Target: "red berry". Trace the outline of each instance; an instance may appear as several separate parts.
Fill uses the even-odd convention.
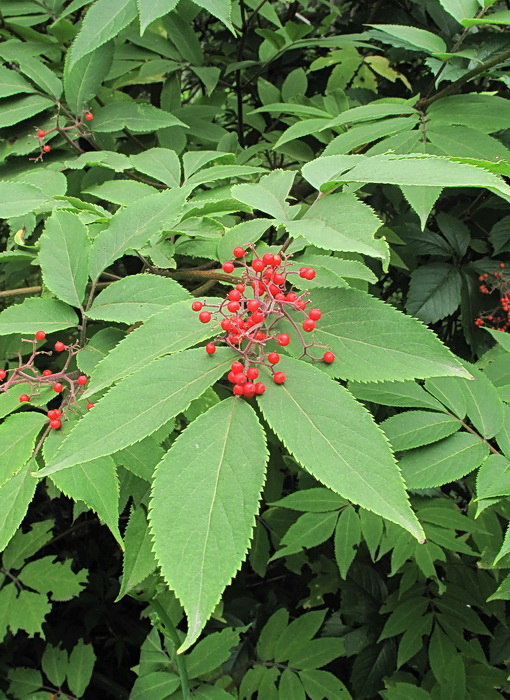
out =
[[[43,146],[43,151],[46,152],[46,153],[51,151],[51,147],[47,144]]]
[[[0,369],[0,380],[4,380],[7,375],[7,373],[4,369]]]
[[[254,271],[259,272],[263,271],[265,267],[264,263],[261,259],[257,258],[251,262],[251,265]]]
[[[44,331],[40,330],[35,333],[35,336],[36,340],[44,340],[46,336],[46,334]]]
[[[236,384],[245,384],[247,380],[246,376],[241,372],[235,374],[235,380]]]
[[[302,299],[299,299],[295,302],[294,307],[297,309],[304,310],[306,307],[307,306],[307,302],[306,301]]]
[[[229,342],[235,345],[239,344],[241,342],[241,338],[240,335],[236,334],[233,334],[228,337]]]
[[[505,267],[505,263],[501,263],[497,266],[500,268],[504,268]]]
[[[256,312],[260,307],[260,302],[254,299],[250,300],[249,300],[247,304],[247,308],[249,312]]]
[[[266,336],[263,332],[259,331],[256,332],[255,338],[256,340],[261,341],[265,340]]]
[[[265,253],[262,259],[262,261],[264,264],[265,265],[271,265],[272,267],[273,259],[273,254],[269,253]]]
[[[199,317],[200,322],[204,323],[208,323],[211,319],[211,313],[207,311],[202,311],[199,315],[198,319]]]
[[[213,343],[211,342],[206,345],[206,353],[210,355],[214,354],[216,351],[216,345]]]
[[[52,371],[49,369],[44,369],[42,373],[43,376],[50,376],[52,375]]]
[[[232,371],[230,371],[227,376],[228,381],[232,383],[233,384],[235,384],[235,373]]]
[[[243,284],[237,284],[235,288],[238,292],[243,293],[245,290],[245,285]]]
[[[286,334],[280,334],[277,338],[277,343],[281,346],[287,346],[290,342],[290,337]]]
[[[257,382],[255,385],[255,392],[257,395],[261,395],[265,392],[266,388],[265,384],[261,382]]]
[[[284,302],[286,299],[285,294],[284,294],[281,292],[280,292],[275,295],[274,300],[280,302]]]
[[[303,322],[302,326],[304,331],[309,332],[313,331],[314,330],[316,326],[316,322],[312,319],[308,319]]]
[[[234,361],[231,366],[231,368],[232,372],[237,373],[242,372],[244,368],[244,366],[241,362],[237,361]]]
[[[222,329],[226,331],[230,330],[231,323],[229,319],[225,318],[223,318],[220,324]]]
[[[59,352],[63,351],[65,348],[66,347],[64,343],[60,341],[57,341],[54,346],[55,350]]]
[[[306,273],[308,269],[309,268],[303,267],[301,267],[299,271],[299,275],[301,278],[305,278]]]
[[[335,360],[335,356],[333,352],[329,351],[326,351],[328,352],[325,352],[322,359],[323,359],[323,361],[329,364],[330,364]]]
[[[232,301],[238,301],[241,299],[242,295],[240,291],[236,289],[233,289],[227,294],[228,298]]]
[[[63,388],[63,385],[60,383],[58,382],[53,384],[53,390],[57,393],[58,393],[62,392]]]
[[[280,357],[278,353],[276,352],[270,352],[267,357],[269,363],[273,365],[279,362],[280,361]]]
[[[85,386],[88,380],[88,378],[84,375],[80,375],[77,379],[77,383],[81,386]]]
[[[223,271],[227,273],[232,273],[234,269],[234,263],[230,261],[226,261],[222,266]]]
[[[286,375],[282,372],[276,372],[273,377],[274,382],[278,384],[282,384],[284,383],[286,379]]]
[[[30,397],[28,395],[24,394],[22,395],[20,395],[19,400],[21,402],[26,402],[30,401]]]
[[[235,384],[233,388],[233,394],[238,396],[242,396],[244,393],[244,386],[240,384]]]
[[[316,274],[315,270],[311,268],[308,268],[304,276],[306,280],[311,280],[315,278]]]
[[[281,257],[278,255],[273,255],[272,258],[272,260],[270,264],[272,267],[276,267],[280,265],[282,261]]]
[[[309,312],[308,314],[309,318],[315,321],[319,320],[322,316],[322,312],[317,308],[312,308]]]
[[[255,367],[251,367],[247,369],[246,374],[248,378],[248,379],[252,380],[257,378],[259,374],[259,370]]]
[[[252,320],[254,325],[255,325],[262,322],[263,321],[265,317],[263,313],[259,311],[255,311],[251,316],[251,320]]]
[[[93,117],[92,113],[88,112],[85,116],[85,118],[87,121],[91,121],[93,118]]]
[[[203,303],[199,301],[194,301],[191,306],[192,310],[197,312],[202,310],[203,306]]]
[[[59,409],[53,409],[49,411],[48,411],[47,415],[50,420],[54,420],[60,417],[61,415],[61,410]]]
[[[290,302],[294,302],[297,298],[297,295],[293,292],[289,292],[286,296],[286,300]]]
[[[270,292],[273,296],[277,294],[281,291],[279,287],[273,284],[272,283],[269,287],[269,290]]]
[[[275,273],[273,276],[273,281],[276,285],[280,285],[281,286],[285,281],[285,276],[279,273]]]
[[[61,419],[50,420],[50,427],[53,429],[60,429],[62,424],[60,420]]]
[[[230,312],[234,313],[240,309],[240,303],[237,301],[232,301],[228,303],[227,307]]]
[[[240,247],[236,247],[233,249],[233,253],[234,257],[239,258],[244,257],[246,253],[243,247],[238,246]]]
[[[87,406],[87,410],[89,410],[94,407],[94,403],[92,402],[88,402]]]
[[[37,131],[37,134],[38,138],[44,138],[46,134],[47,133],[43,130],[41,129]]]
[[[252,398],[255,394],[256,393],[254,384],[250,382],[249,382],[244,385],[243,389],[243,393],[246,398]]]

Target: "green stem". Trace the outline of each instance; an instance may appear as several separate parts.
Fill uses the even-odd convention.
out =
[[[181,685],[183,700],[191,700],[189,685],[185,660],[183,656],[176,652],[180,645],[180,641],[176,629],[167,613],[161,604],[157,600],[153,599],[150,603],[163,624],[167,633],[175,648],[174,660],[178,669]]]

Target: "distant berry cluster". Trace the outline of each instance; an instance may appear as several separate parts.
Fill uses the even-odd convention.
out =
[[[507,332],[510,328],[510,278],[506,278],[502,271],[497,271],[490,274],[486,273],[479,276],[479,289],[481,293],[487,295],[498,294],[498,303],[491,309],[483,312],[473,321],[477,327],[486,326],[497,330]],[[499,266],[500,270],[505,269],[505,264],[500,262]]]
[[[35,160],[41,160],[44,154],[51,152],[51,146],[47,143],[43,143],[46,136],[54,132],[58,132],[62,134],[73,129],[79,129],[80,126],[84,125],[83,119],[87,122],[93,121],[93,114],[90,112],[86,112],[84,116],[82,120],[76,119],[73,124],[66,126],[55,126],[48,130],[38,129],[36,133],[39,144],[40,151],[39,155]]]
[[[297,271],[289,270],[291,255],[266,253],[262,258],[256,257],[254,247],[250,245],[248,251],[241,247],[233,248],[234,261],[225,262],[221,268],[229,275],[238,267],[241,281],[232,288],[220,304],[208,304],[204,301],[194,301],[191,308],[199,314],[198,319],[203,323],[210,323],[214,316],[222,331],[215,340],[208,343],[205,348],[208,354],[214,354],[218,344],[225,344],[233,349],[243,360],[233,362],[228,378],[233,385],[232,394],[249,398],[255,395],[264,393],[266,386],[261,382],[253,383],[258,378],[260,366],[265,366],[271,371],[273,380],[276,384],[283,384],[287,378],[283,372],[275,370],[275,366],[280,360],[280,354],[266,347],[271,340],[281,347],[288,346],[291,341],[289,334],[276,332],[275,326],[282,319],[287,320],[295,330],[302,347],[301,357],[306,356],[313,360],[331,364],[336,357],[329,349],[318,358],[310,354],[309,349],[315,347],[325,347],[306,340],[304,334],[313,332],[323,312],[317,308],[309,308],[308,291],[296,292],[288,282],[289,276],[296,275],[307,280],[313,280],[317,273],[312,268],[302,267]],[[295,312],[302,316],[301,323],[297,322]],[[246,259],[252,252],[254,256],[249,264]]]

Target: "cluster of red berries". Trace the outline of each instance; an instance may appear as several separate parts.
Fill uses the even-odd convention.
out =
[[[10,371],[11,375],[0,388],[0,392],[7,392],[10,387],[20,383],[29,383],[34,389],[33,395],[22,394],[18,397],[21,403],[29,402],[40,387],[51,383],[53,391],[57,394],[61,394],[64,390],[63,380],[67,383],[70,389],[62,406],[64,411],[76,403],[79,390],[84,388],[88,381],[87,376],[82,374],[75,377],[67,373],[67,368],[73,355],[76,354],[74,346],[67,346],[59,340],[54,344],[54,348],[58,353],[68,349],[68,357],[62,370],[54,373],[49,368],[39,372],[35,366],[34,362],[36,355],[52,353],[50,352],[36,351],[37,342],[47,339],[45,331],[40,330],[35,333],[33,340],[24,340],[33,344],[33,349],[30,357],[26,363],[22,365],[21,354],[19,358],[19,366],[10,370],[0,369],[0,381],[5,381]],[[61,408],[48,411],[47,415],[52,429],[58,429],[62,426],[61,417],[66,418]],[[88,411],[95,405],[90,401],[87,406]]]
[[[323,313],[317,308],[306,309],[309,304],[307,291],[297,294],[287,283],[288,275],[299,275],[302,279],[311,280],[317,275],[313,268],[302,267],[295,271],[290,269],[290,255],[265,253],[262,258],[256,257],[254,246],[248,246],[255,256],[249,264],[246,259],[249,252],[242,247],[233,248],[233,256],[241,270],[240,282],[228,292],[224,300],[218,306],[199,301],[192,302],[192,309],[199,313],[198,319],[203,323],[209,323],[215,313],[220,316],[219,324],[223,332],[214,341],[207,344],[205,349],[208,354],[214,354],[218,343],[226,344],[242,357],[245,363],[234,362],[228,378],[233,385],[233,394],[248,397],[264,393],[266,387],[261,381],[254,384],[252,380],[258,377],[259,371],[255,365],[268,367],[276,384],[284,384],[286,377],[282,371],[275,371],[274,367],[280,360],[280,355],[274,351],[266,351],[268,341],[275,341],[281,348],[290,344],[291,340],[289,334],[276,332],[275,324],[282,319],[287,320],[295,330],[303,348],[302,357],[306,355],[313,360],[331,364],[336,357],[329,349],[320,357],[315,357],[308,352],[311,347],[325,347],[306,342],[302,332],[312,333]],[[234,261],[227,261],[222,266],[223,271],[230,275],[236,266]],[[292,312],[301,314],[305,317],[299,325]],[[213,308],[212,312],[204,307]]]
[[[51,150],[51,145],[43,143],[43,139],[49,134],[55,131],[62,132],[77,128],[83,124],[83,121],[78,121],[69,126],[65,127],[54,127],[48,130],[38,129],[37,132],[37,137],[39,141],[40,152],[39,159],[42,158],[43,153],[49,153]],[[87,112],[84,116],[85,121],[90,121],[93,119],[93,115],[91,112]]]
[[[505,278],[504,272],[494,272],[490,274],[486,273],[479,276],[479,289],[482,294],[489,295],[497,291],[499,298],[499,303],[493,308],[483,312],[475,319],[474,324],[479,327],[486,326],[500,331],[507,332],[510,328],[510,278]],[[504,269],[506,264],[500,263],[499,268]]]

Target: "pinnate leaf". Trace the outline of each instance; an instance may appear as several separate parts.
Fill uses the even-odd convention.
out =
[[[234,397],[221,402],[191,423],[177,439],[156,469],[151,500],[150,525],[154,540],[154,549],[164,577],[183,605],[188,618],[188,634],[179,651],[187,649],[195,642],[229,582],[240,566],[247,552],[264,480],[267,455],[264,433],[252,408],[244,401]]]

